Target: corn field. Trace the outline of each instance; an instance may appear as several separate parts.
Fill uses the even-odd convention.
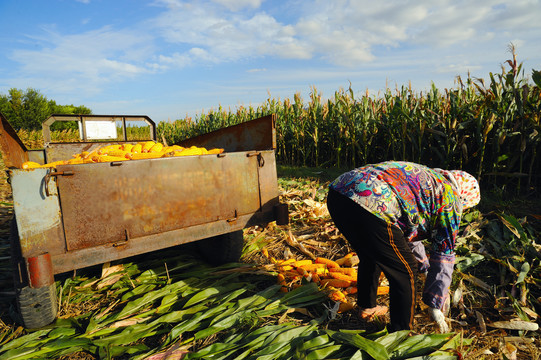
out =
[[[513,51],[513,59],[506,62],[499,73],[489,73],[490,82],[470,77],[464,80],[458,76],[455,89],[438,90],[434,85],[428,92],[417,93],[409,86],[386,90],[376,96],[366,93],[357,99],[352,88],[337,90],[331,99],[323,100],[322,94],[313,86],[307,102],[298,94],[284,100],[269,98],[259,107],[241,106],[234,111],[218,107],[196,117],[157,124],[158,139],[164,139],[170,145],[191,137],[274,113],[277,117],[277,162],[284,165],[349,168],[391,159],[417,162],[434,167],[463,169],[475,175],[485,189],[523,193],[529,193],[541,185],[541,161],[538,156],[541,144],[541,72],[532,69],[533,84],[529,82]],[[147,134],[146,129],[128,128],[132,139],[139,139]],[[19,137],[39,141],[39,132],[31,132]],[[61,140],[78,135],[61,132],[52,138]]]
[[[541,139],[540,123],[541,113],[541,73],[533,69],[534,86],[524,77],[522,67],[513,56],[499,74],[490,74],[490,82],[469,77],[465,80],[457,78],[457,88],[441,91],[434,86],[427,92],[418,94],[409,87],[385,90],[381,95],[371,96],[368,92],[358,100],[352,88],[337,90],[332,98],[325,100],[315,87],[311,88],[310,98],[306,103],[298,93],[290,100],[269,99],[259,107],[240,107],[234,112],[219,108],[201,116],[194,121],[187,119],[159,125],[158,132],[172,142],[273,113],[277,115],[277,162],[287,165],[318,167],[334,166],[348,168],[391,159],[416,162],[435,167],[463,169],[477,176],[484,185],[495,185],[500,189],[527,191],[540,185],[541,161],[538,156]]]

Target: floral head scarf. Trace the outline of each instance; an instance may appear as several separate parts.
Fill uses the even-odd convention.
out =
[[[438,172],[442,174],[451,181],[456,188],[462,203],[463,209],[467,209],[475,206],[479,203],[480,199],[480,192],[479,185],[476,179],[470,174],[464,171],[458,170],[451,170],[451,171],[439,169],[434,169]]]

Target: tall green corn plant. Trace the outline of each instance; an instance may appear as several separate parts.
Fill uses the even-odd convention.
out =
[[[417,159],[418,163],[425,163],[432,166],[443,167],[447,167],[447,159],[446,142],[447,134],[445,131],[444,120],[448,111],[447,104],[444,97],[435,86],[433,83],[431,88],[421,100],[419,112],[419,131],[420,133],[418,146],[419,150],[419,155]]]
[[[322,94],[313,86],[310,93],[310,101],[307,110],[307,118],[309,119],[306,125],[306,130],[308,134],[309,144],[309,149],[305,152],[310,155],[311,160],[310,163],[319,166],[320,162],[320,151],[321,147],[320,140],[321,133],[324,120],[324,109],[321,100]]]

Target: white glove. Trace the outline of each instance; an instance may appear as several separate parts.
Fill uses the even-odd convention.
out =
[[[440,332],[441,333],[445,333],[449,332],[449,328],[446,322],[445,321],[445,317],[442,311],[438,309],[433,308],[429,308],[428,310],[431,317],[438,325]]]

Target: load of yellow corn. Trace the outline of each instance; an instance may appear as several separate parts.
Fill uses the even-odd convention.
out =
[[[84,151],[78,154],[73,155],[73,159],[52,162],[42,165],[36,162],[28,161],[22,164],[23,169],[56,167],[57,165],[94,163],[133,160],[195,155],[220,154],[225,150],[216,148],[208,150],[203,147],[198,147],[194,146],[187,148],[182,147],[178,145],[169,146],[165,146],[161,143],[153,141],[147,141],[145,142],[106,145],[90,152]]]
[[[323,289],[327,291],[330,299],[339,303],[338,313],[350,311],[355,307],[354,302],[347,297],[357,293],[357,271],[354,266],[358,263],[358,258],[355,253],[350,253],[343,257],[334,261],[323,257],[318,257],[313,261],[309,259],[305,260],[298,260],[294,258],[290,258],[286,260],[277,260],[271,256],[264,247],[261,252],[273,265],[277,273],[277,283],[281,285],[281,292],[287,292],[302,285],[303,281],[308,282],[315,282]],[[378,286],[378,295],[388,294],[388,286]]]

